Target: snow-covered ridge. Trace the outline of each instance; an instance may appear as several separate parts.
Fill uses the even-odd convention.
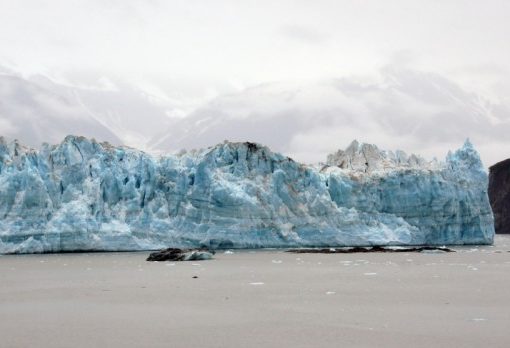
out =
[[[45,145],[38,151],[0,139],[0,253],[49,252],[88,250],[143,250],[167,247],[235,247],[239,248],[317,246],[442,244],[492,244],[494,230],[492,214],[487,196],[487,175],[473,146],[468,142],[438,165],[424,164],[418,159],[379,151],[374,147],[356,144],[328,159],[331,170],[323,170],[298,163],[259,144],[226,142],[204,150],[157,158],[132,148],[118,147],[81,137],[68,136],[60,145]]]

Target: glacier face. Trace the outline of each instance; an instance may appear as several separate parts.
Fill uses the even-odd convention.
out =
[[[130,148],[116,147],[81,137],[69,136],[57,146],[44,145],[39,152],[25,147],[16,142],[8,143],[0,138],[0,253],[51,252],[89,250],[144,250],[168,247],[227,247],[241,248],[318,246],[452,244],[492,244],[494,232],[493,218],[487,195],[487,175],[475,150],[468,141],[460,150],[448,155],[445,162],[428,162],[416,156],[382,151],[372,145],[353,143],[348,149],[329,156],[327,164],[315,167],[300,164],[261,145],[250,143],[225,143],[205,150],[158,158]]]

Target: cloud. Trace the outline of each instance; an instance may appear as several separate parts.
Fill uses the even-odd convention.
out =
[[[18,129],[12,123],[12,122],[7,119],[0,118],[0,136],[4,136],[11,137],[17,133]]]
[[[287,25],[280,29],[281,33],[286,37],[299,42],[307,44],[319,44],[328,40],[328,36],[321,33],[311,28],[300,25]]]
[[[507,100],[491,100],[469,91],[442,75],[388,64],[374,76],[353,76],[304,82],[284,82],[266,83],[244,89],[238,92],[220,95],[212,100],[199,100],[193,107],[165,97],[164,92],[150,87],[141,89],[118,79],[107,78],[100,75],[80,85],[60,84],[41,76],[23,78],[17,75],[0,75],[0,134],[17,138],[36,147],[43,141],[56,143],[69,134],[78,134],[158,152],[167,152],[212,146],[225,140],[258,142],[301,161],[310,162],[324,161],[327,154],[347,146],[353,139],[376,144],[385,149],[401,149],[431,157],[443,158],[448,150],[458,148],[468,136],[481,152],[483,161],[489,165],[510,156],[510,105]]]
[[[266,144],[277,151],[283,152],[303,161],[314,162],[324,160],[327,153],[343,148],[355,138],[361,141],[377,144],[383,148],[392,149],[401,148],[428,156],[443,158],[447,151],[459,147],[468,136],[479,146],[486,164],[491,164],[510,155],[506,140],[510,130],[510,110],[506,104],[495,104],[463,89],[455,83],[441,75],[392,66],[387,66],[380,71],[379,76],[372,78],[353,77],[327,80],[304,84],[273,83],[247,89],[240,93],[219,97],[172,126],[163,137],[153,138],[152,146],[162,149],[194,148],[213,145],[225,139],[236,141],[254,141]]]

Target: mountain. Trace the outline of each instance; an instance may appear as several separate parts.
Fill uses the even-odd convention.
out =
[[[74,134],[78,133],[104,141],[120,144],[121,140],[116,134],[92,117],[87,109],[77,103],[72,97],[59,93],[52,89],[13,75],[0,75],[0,131],[2,135],[11,138],[17,138],[34,147],[38,147],[44,142],[57,142],[66,134]]]
[[[510,109],[503,105],[495,104],[463,89],[451,81],[437,74],[388,67],[381,70],[378,78],[352,78],[333,79],[307,83],[269,83],[246,89],[238,93],[220,96],[169,127],[163,136],[157,135],[149,143],[148,147],[165,151],[208,147],[224,140],[261,142],[280,152],[284,152],[297,159],[310,163],[318,162],[325,153],[331,152],[339,145],[348,145],[348,141],[354,138],[376,142],[388,148],[398,148],[403,142],[411,150],[430,156],[440,153],[469,137],[480,143],[487,144],[504,142],[510,129]],[[497,158],[493,148],[483,148],[483,155],[490,164]]]
[[[39,147],[43,142],[56,143],[69,134],[78,134],[89,137],[93,137],[100,141],[107,141],[118,145],[122,144],[144,148],[151,136],[158,134],[172,123],[172,119],[168,114],[173,110],[168,102],[159,100],[155,97],[135,88],[128,84],[117,81],[102,80],[99,86],[75,86],[57,83],[43,76],[34,76],[26,78],[12,74],[0,74],[0,134],[11,139],[15,138],[34,147]]]
[[[480,144],[479,149],[486,165],[494,163],[510,150],[506,135],[510,132],[510,109],[505,102],[490,101],[467,91],[441,75],[390,66],[380,70],[378,75],[367,77],[350,77],[310,82],[281,82],[267,83],[209,99],[184,97],[185,93],[173,93],[180,98],[171,99],[163,92],[149,86],[140,88],[118,79],[109,79],[96,75],[71,79],[82,84],[58,83],[43,76],[22,77],[7,71],[0,75],[0,135],[37,147],[43,142],[57,143],[68,134],[78,134],[141,149],[153,153],[174,153],[182,149],[186,150],[205,148],[226,140],[239,142],[248,141],[266,144],[276,151],[283,152],[305,163],[316,163],[324,159],[325,154],[347,145],[352,138],[378,143],[387,148],[397,149],[404,143],[409,150],[429,157],[438,156],[468,137]],[[175,92],[179,91],[179,84],[174,81],[168,88]]]
[[[61,143],[53,146],[46,145],[39,151],[0,138],[0,253],[54,252],[88,250],[145,250],[166,247],[224,247],[243,248],[308,246],[492,244],[494,232],[493,218],[487,195],[487,176],[478,154],[469,142],[440,163],[403,160],[405,156],[394,157],[374,145],[366,146],[354,143],[341,154],[331,155],[328,164],[319,167],[303,165],[260,144],[226,142],[207,149],[157,158],[135,149],[115,146],[81,137],[69,136]]]
[[[128,83],[118,80],[112,81],[105,78],[100,79],[98,85],[92,87],[88,86],[68,86],[56,83],[42,76],[38,76],[31,79],[37,84],[63,97],[67,98],[76,105],[86,110],[91,117],[118,137],[124,145],[140,148],[144,148],[154,134],[159,134],[173,123],[172,113],[176,108],[169,102],[135,87]],[[61,135],[59,140],[65,137],[68,133]],[[84,133],[76,132],[82,135]]]

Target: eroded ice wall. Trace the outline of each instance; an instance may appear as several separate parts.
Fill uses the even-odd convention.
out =
[[[469,142],[455,153],[449,155],[444,163],[428,162],[416,156],[380,151],[377,147],[354,143],[345,151],[329,156],[327,166],[317,167],[300,164],[261,145],[250,143],[225,143],[206,150],[179,155],[157,158],[133,149],[117,147],[80,137],[69,136],[58,146],[44,146],[39,152],[15,143],[0,142],[0,252],[48,252],[90,250],[145,250],[171,246],[264,247],[428,244],[475,244],[492,243],[494,231],[492,214],[487,196],[487,177],[477,153]]]

